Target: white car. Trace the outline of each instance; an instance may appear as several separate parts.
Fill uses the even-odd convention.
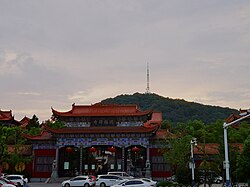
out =
[[[6,183],[5,181],[1,180],[0,181],[0,186],[3,187],[17,187],[15,185]]]
[[[10,175],[6,175],[5,178],[15,183],[19,186],[24,186],[24,183],[28,183],[28,179],[23,176],[23,175],[12,174]]]
[[[123,181],[117,184],[110,186],[113,187],[118,187],[122,186],[122,184],[128,181],[128,179],[124,179]]]
[[[134,177],[129,175],[125,172],[115,171],[111,172],[109,172],[106,174],[111,175],[116,175],[121,177],[125,179],[133,179]]]
[[[126,181],[119,184],[117,184],[110,187],[151,187],[149,183],[144,181],[140,179],[132,179],[130,180],[126,180]]]
[[[124,179],[122,177],[114,175],[98,175],[97,179],[96,180],[96,185],[102,187],[111,186],[122,182],[126,179]]]
[[[149,183],[150,186],[155,187],[156,187],[157,183],[158,182],[148,178],[139,178],[142,180]]]
[[[62,187],[78,186],[79,187],[79,186],[86,187],[95,186],[95,182],[91,176],[78,176],[73,178],[72,178],[68,180],[64,181],[61,183]]]

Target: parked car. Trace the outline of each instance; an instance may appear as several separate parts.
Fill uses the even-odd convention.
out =
[[[209,183],[214,183],[219,184],[223,182],[223,177],[219,175],[215,172],[210,170],[204,171],[205,170],[200,170],[197,174],[199,183],[204,183],[206,178],[206,182]]]
[[[148,178],[140,178],[141,180],[146,182],[149,183],[150,186],[152,187],[156,187],[157,183],[158,182]]]
[[[96,180],[96,185],[102,187],[110,186],[123,182],[125,179],[119,176],[115,175],[110,175],[111,174],[107,175],[98,175],[97,179]]]
[[[177,182],[177,178],[176,175],[172,175],[171,177],[167,177],[167,181],[176,182]]]
[[[129,175],[125,172],[115,171],[111,172],[109,172],[106,174],[111,175],[116,175],[121,177],[125,179],[133,179],[134,177]]]
[[[0,186],[3,187],[17,187],[15,185],[6,183],[5,181],[1,180],[0,181]]]
[[[5,178],[15,183],[19,186],[24,186],[25,183],[28,183],[28,179],[26,178],[22,175],[14,174],[10,174],[12,175],[6,175]]]
[[[217,184],[219,184],[223,182],[223,177],[218,175],[214,177],[214,182]]]
[[[78,176],[73,178],[72,178],[68,180],[62,182],[61,185],[63,187],[77,186],[80,187],[78,186],[86,187],[95,186],[95,182],[91,176]]]
[[[6,173],[1,173],[0,177],[2,178],[5,177]]]
[[[132,180],[128,180],[122,183],[116,185],[110,186],[113,187],[151,187],[149,183],[140,179],[130,179]]]
[[[0,178],[0,180],[6,182],[4,183],[15,185],[13,186],[18,186],[17,183],[11,181],[5,178]]]
[[[223,180],[222,176],[216,175],[214,176],[212,176],[212,178],[209,176],[206,177],[207,184],[208,183],[211,182],[209,183],[214,183],[219,184],[223,182]],[[205,182],[205,176],[200,176],[199,180],[199,184],[200,182],[201,184]]]

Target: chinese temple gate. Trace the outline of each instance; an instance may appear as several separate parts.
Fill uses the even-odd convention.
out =
[[[161,147],[156,142],[158,133],[162,134],[160,127],[162,119],[161,113],[150,110],[144,111],[139,110],[136,105],[108,105],[104,104],[86,105],[77,105],[73,104],[71,110],[66,112],[61,112],[52,108],[53,119],[61,121],[66,125],[62,128],[52,128],[45,124],[43,133],[38,136],[25,135],[33,143],[33,168],[32,177],[49,177],[51,173],[53,160],[56,160],[56,168],[58,177],[74,176],[80,174],[101,174],[110,171],[125,171],[132,175],[139,176],[151,175],[153,177],[157,178],[170,176],[171,170],[163,160],[163,158],[157,150]],[[162,166],[163,162],[166,166]]]

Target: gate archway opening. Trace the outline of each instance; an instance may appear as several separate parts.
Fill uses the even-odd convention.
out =
[[[78,147],[72,146],[67,146],[59,149],[58,172],[58,176],[61,177],[71,177],[75,176],[79,174],[80,164],[80,150]]]

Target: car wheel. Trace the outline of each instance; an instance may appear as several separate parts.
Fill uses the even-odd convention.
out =
[[[23,186],[21,184],[21,183],[18,182],[17,185],[19,187]]]
[[[90,186],[87,182],[86,184],[85,182],[84,187],[89,187]]]
[[[105,183],[101,183],[100,186],[101,187],[106,187],[106,184]]]
[[[63,186],[66,187],[70,187],[70,185],[71,184],[67,183]]]

